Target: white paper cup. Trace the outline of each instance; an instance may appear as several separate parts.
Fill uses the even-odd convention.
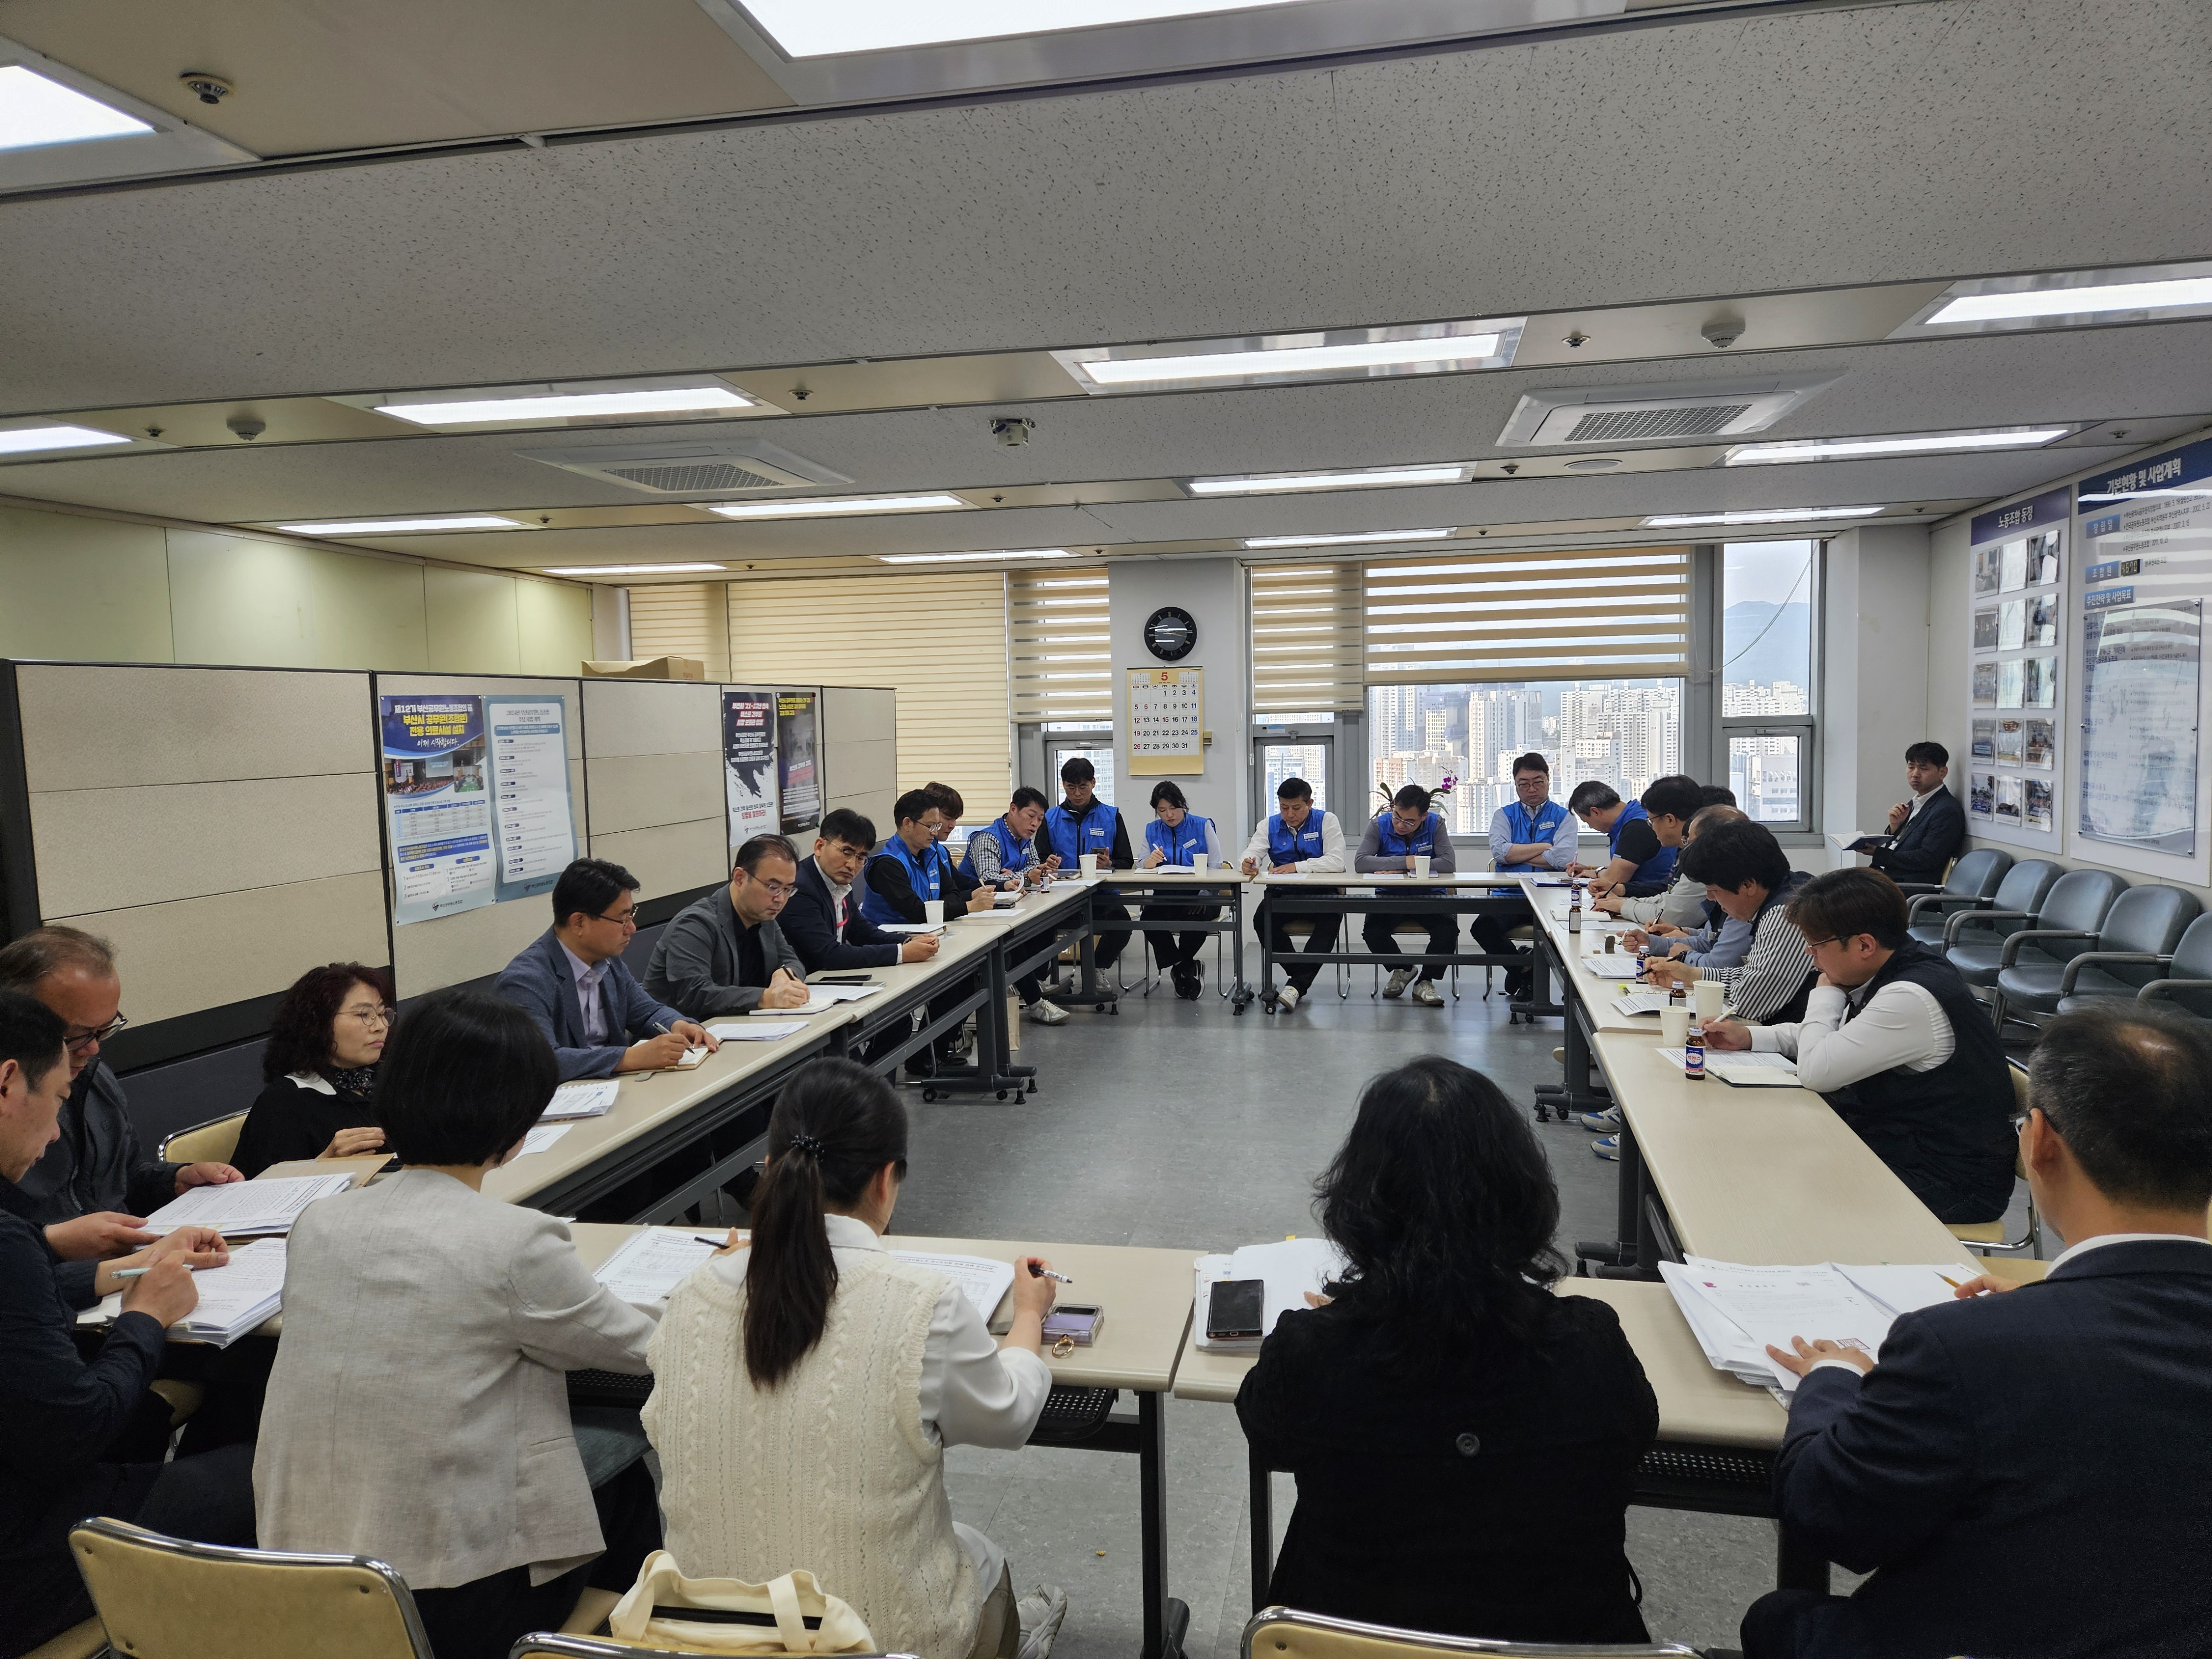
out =
[[[1413,873],[1418,878],[1425,878],[1430,874],[1431,861],[1431,855],[1416,854],[1412,855]]]
[[[1700,1024],[1722,1018],[1725,1010],[1727,987],[1720,981],[1700,980],[1691,987],[1696,1012]]]
[[[1660,1021],[1662,1046],[1671,1048],[1680,1048],[1686,1045],[1691,1021],[1691,1010],[1686,1006],[1669,1006],[1660,1011]]]
[[[945,902],[941,900],[924,901],[925,922],[934,925],[944,923],[945,913]]]
[[[1086,872],[1094,874],[1103,873],[1107,854],[1094,852],[1084,854],[1082,858],[1082,867]]]

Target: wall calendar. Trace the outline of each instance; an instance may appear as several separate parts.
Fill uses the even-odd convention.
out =
[[[1136,776],[1204,772],[1203,684],[1202,667],[1126,669],[1128,774]]]

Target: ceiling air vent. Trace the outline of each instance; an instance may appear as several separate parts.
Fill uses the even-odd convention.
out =
[[[517,451],[519,456],[606,483],[658,496],[710,497],[742,495],[804,485],[850,483],[849,477],[765,441],[591,447]]]
[[[1572,388],[1530,392],[1522,397],[1499,436],[1499,445],[1540,447],[1618,443],[1634,441],[1731,437],[1766,428],[1838,377],[1779,378],[1747,381]]]

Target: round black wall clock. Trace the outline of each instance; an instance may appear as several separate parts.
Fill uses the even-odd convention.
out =
[[[1179,607],[1165,606],[1156,611],[1147,618],[1143,629],[1144,643],[1152,654],[1162,661],[1178,661],[1189,654],[1195,647],[1198,633],[1194,617]]]

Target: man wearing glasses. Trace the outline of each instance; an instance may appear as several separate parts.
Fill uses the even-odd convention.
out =
[[[119,1011],[121,990],[112,951],[105,941],[74,927],[49,927],[33,930],[0,950],[0,989],[27,993],[63,1018],[72,1085],[58,1116],[59,1138],[15,1184],[30,1207],[19,1212],[45,1230],[48,1243],[64,1262],[61,1275],[89,1277],[100,1258],[154,1243],[142,1220],[192,1186],[239,1181],[240,1171],[223,1163],[172,1164],[143,1156],[122,1085],[101,1056],[101,1044],[128,1024]]]
[[[645,981],[649,994],[697,1018],[804,1006],[810,1000],[803,964],[776,920],[796,887],[798,860],[793,844],[778,834],[756,836],[739,847],[728,886],[694,902],[670,921],[651,955]]]
[[[720,1048],[719,1041],[679,1011],[659,1003],[641,988],[621,957],[636,927],[637,877],[611,861],[582,858],[567,866],[552,891],[555,926],[513,960],[501,975],[495,989],[529,1013],[553,1045],[562,1080],[668,1068],[679,1063],[690,1047]]]

